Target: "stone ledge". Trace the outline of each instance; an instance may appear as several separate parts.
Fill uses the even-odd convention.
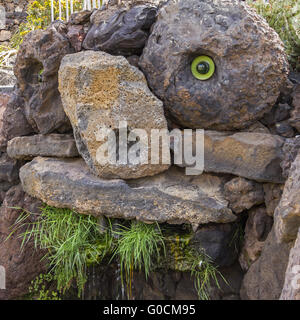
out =
[[[200,224],[215,223],[226,223],[235,221],[236,217],[228,207],[228,203],[224,198],[222,192],[224,184],[229,180],[225,177],[218,177],[207,173],[196,177],[185,176],[182,169],[173,167],[164,173],[151,177],[138,179],[125,182],[121,179],[105,180],[97,177],[92,174],[82,159],[61,159],[37,157],[32,161],[23,166],[20,171],[20,177],[24,191],[50,205],[57,207],[74,209],[80,213],[98,216],[104,215],[113,218],[137,219],[146,222],[166,222],[174,224],[190,223],[195,230]]]

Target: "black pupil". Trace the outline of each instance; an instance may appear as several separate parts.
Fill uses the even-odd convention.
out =
[[[197,66],[197,71],[201,74],[205,74],[209,72],[209,64],[207,62],[203,61],[204,62],[200,62]]]

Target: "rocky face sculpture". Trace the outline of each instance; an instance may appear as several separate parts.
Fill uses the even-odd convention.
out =
[[[170,118],[182,127],[227,130],[242,128],[247,126],[260,117],[272,107],[278,97],[281,85],[286,81],[287,62],[282,43],[278,36],[256,12],[240,1],[219,0],[215,1],[205,0],[172,0],[160,9],[157,19],[140,60],[140,66],[145,74],[151,89],[163,102]]]
[[[52,25],[46,30],[36,30],[27,35],[23,42],[18,53],[16,64],[14,72],[18,82],[19,89],[19,94],[24,100],[24,106],[26,118],[35,131],[44,134],[49,133],[55,130],[66,131],[71,128],[69,121],[63,110],[60,95],[58,91],[58,71],[62,57],[68,53],[74,52],[63,31],[64,24],[58,22],[56,28]]]

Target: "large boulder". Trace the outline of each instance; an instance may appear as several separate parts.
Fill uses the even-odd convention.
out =
[[[237,177],[226,183],[224,187],[226,199],[229,201],[229,206],[235,213],[239,213],[256,205],[260,204],[264,202],[264,198],[263,187],[262,185],[256,182],[239,177]]]
[[[283,44],[278,35],[267,23],[264,19],[242,1],[234,0],[172,0],[160,9],[157,19],[140,60],[140,66],[145,74],[151,89],[162,100],[170,118],[175,122],[183,127],[222,130],[239,129],[247,126],[259,118],[273,106],[279,96],[280,88],[286,81],[288,69],[288,65]],[[215,73],[206,81],[199,80],[191,73],[191,64],[197,56],[209,56],[215,62]]]
[[[103,215],[113,218],[136,219],[147,222],[165,222],[177,224],[188,223],[197,228],[199,224],[204,224],[212,222],[225,223],[234,221],[236,217],[227,206],[227,202],[224,198],[222,192],[226,179],[207,174],[196,176],[185,176],[183,170],[175,167],[165,172],[155,176],[128,181],[118,179],[112,180],[104,180],[93,175],[82,159],[58,159],[37,157],[31,162],[22,167],[20,171],[20,178],[25,192],[55,207],[72,208],[83,214],[91,214],[97,216]]]
[[[39,209],[42,204],[39,200],[31,198],[23,192],[21,185],[18,185],[11,188],[7,193],[4,201],[0,210],[0,264],[5,268],[6,278],[6,290],[0,290],[0,300],[21,298],[23,295],[28,294],[30,285],[32,280],[41,273],[45,272],[46,270],[45,260],[41,262],[41,259],[45,253],[40,250],[35,250],[34,244],[31,240],[23,249],[21,248],[22,242],[22,233],[26,231],[26,227],[18,229],[13,235],[9,236],[14,228],[16,220],[19,218],[21,211],[13,208],[18,207],[33,213],[37,214],[41,211]],[[34,222],[33,215],[26,222]]]
[[[169,164],[151,164],[151,155],[150,142],[152,129],[167,129],[167,124],[164,114],[162,102],[153,95],[147,86],[145,78],[141,71],[132,65],[122,56],[113,56],[103,52],[85,51],[64,57],[59,72],[59,89],[61,93],[64,109],[72,124],[77,145],[79,152],[95,174],[105,178],[119,178],[128,179],[154,175],[167,169]],[[143,147],[140,156],[145,157],[148,163],[133,163],[127,155],[125,160],[113,162],[109,161],[102,161],[98,151],[105,147],[106,139],[103,132],[116,133],[116,145],[115,152],[119,155],[118,141],[119,133],[124,130],[127,137],[127,131],[132,129],[145,129],[147,136],[148,147],[142,140]],[[129,150],[131,142],[120,143]],[[126,121],[128,128],[120,127],[120,123]]]
[[[288,266],[286,271],[285,280],[282,292],[280,298],[282,300],[300,300],[300,229],[299,227],[298,235],[294,245],[290,252]]]
[[[263,133],[251,132],[240,132],[234,133],[211,131],[204,131],[204,171],[218,173],[228,173],[261,182],[268,182],[281,183],[285,181],[282,175],[282,170],[280,164],[284,156],[282,149],[284,141],[280,136]],[[174,139],[171,147],[174,151],[179,148],[180,139]],[[196,145],[196,135],[194,131],[191,141],[194,153]],[[188,167],[186,162],[179,166]],[[182,147],[184,150],[184,143]]]
[[[156,7],[150,4],[142,4],[130,8],[115,6],[109,6],[105,9],[96,11],[91,18],[91,26],[87,34],[83,43],[83,47],[88,50],[98,50],[107,52],[111,54],[128,56],[134,54],[141,54],[149,35],[150,28],[155,21],[157,11]]]
[[[32,128],[29,124],[25,116],[23,109],[24,101],[16,91],[11,94],[0,94],[0,151],[6,151],[7,142],[14,137],[27,135],[33,132]]]
[[[275,220],[275,228],[277,237],[279,241],[284,241],[288,242],[296,239],[299,226],[300,228],[300,151],[295,160],[292,164],[287,182],[286,182],[280,202],[276,209],[274,214]]]
[[[62,107],[61,99],[58,89],[58,71],[62,57],[74,50],[71,46],[64,32],[64,28],[59,25],[52,25],[45,30],[35,30],[26,35],[23,42],[20,46],[14,70],[21,96],[24,100],[24,106],[25,114],[29,122],[36,132],[44,134],[49,133],[55,130],[65,131],[70,129],[70,125]]]
[[[243,300],[278,300],[280,296],[283,287],[285,274],[288,262],[289,253],[291,246],[290,244],[282,243],[277,243],[274,227],[273,227],[266,240],[259,259],[251,265],[248,271],[244,277],[240,293]]]
[[[9,157],[15,159],[32,160],[34,157],[39,156],[53,157],[70,158],[80,156],[77,150],[75,141],[72,135],[62,134],[56,134],[42,135],[37,135],[21,137],[17,137],[9,141],[7,148],[7,152]]]

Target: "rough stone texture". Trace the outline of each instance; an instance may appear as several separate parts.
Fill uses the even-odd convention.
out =
[[[267,215],[265,207],[258,207],[250,210],[249,213],[245,229],[244,241],[239,260],[241,266],[244,271],[247,271],[252,264],[258,259],[261,254],[262,249],[265,241],[272,227],[273,221],[271,217]]]
[[[296,84],[293,94],[293,102],[292,102],[294,109],[291,113],[290,123],[300,134],[300,84],[298,84],[297,86]]]
[[[231,133],[212,131],[205,131],[204,140],[204,170],[208,172],[223,173],[228,173],[263,182],[268,182],[281,183],[285,181],[282,176],[280,163],[283,158],[282,148],[284,140],[280,137],[275,135],[260,133],[245,132]],[[195,140],[196,136],[193,132],[193,150],[196,145]],[[174,144],[170,146],[174,149]]]
[[[0,157],[0,191],[6,191],[12,186],[18,184],[19,180],[19,175],[18,175],[21,164],[20,162],[9,158],[6,153],[3,153]]]
[[[282,196],[279,204],[276,209],[274,214],[275,220],[275,228],[276,234],[278,241],[291,241],[296,239],[298,230],[300,226],[300,151],[297,156],[291,167],[289,176],[284,188]]]
[[[14,93],[13,92],[12,96],[5,94],[0,94],[0,151],[6,151],[7,142],[14,137],[19,136],[27,135],[33,132],[33,130],[29,124],[23,112],[23,101],[18,94]]]
[[[196,232],[191,241],[191,242],[199,251],[204,250],[208,256],[210,256],[214,263],[220,267],[227,267],[233,264],[237,257],[237,251],[234,243],[233,243],[234,234],[236,230],[236,225],[232,224],[221,224],[219,225],[201,226]]]
[[[5,29],[6,23],[6,11],[4,6],[0,5],[0,30],[3,29]]]
[[[295,243],[293,247],[290,252],[288,266],[286,271],[285,280],[282,292],[280,298],[280,300],[300,300],[300,229],[299,227],[298,235]]]
[[[73,13],[70,17],[70,24],[73,25],[78,25],[85,24],[89,22],[92,11],[86,10],[82,11]]]
[[[289,138],[294,137],[295,133],[294,129],[293,128],[290,124],[288,120],[284,121],[283,121],[276,123],[275,127],[276,131],[277,134],[284,137]]]
[[[84,27],[81,25],[72,25],[68,27],[68,29],[67,36],[71,44],[75,51],[76,52],[78,52],[82,50],[82,43],[86,35],[84,31]]]
[[[198,225],[211,222],[222,223],[233,222],[236,218],[228,207],[222,193],[223,186],[226,181],[222,178],[207,174],[192,177],[186,176],[179,168],[173,167],[164,173],[155,176],[128,181],[119,180],[103,180],[90,173],[83,159],[65,160],[37,157],[31,162],[22,167],[20,171],[20,177],[24,190],[32,196],[36,197],[53,206],[72,208],[81,213],[98,216],[103,215],[110,217],[130,219],[135,218],[139,220],[149,222],[190,223],[195,229]]]
[[[83,47],[88,50],[99,50],[107,52],[111,54],[128,56],[134,54],[141,54],[149,35],[149,29],[155,21],[157,10],[155,6],[149,5],[138,5],[128,9],[125,7],[109,6],[108,9],[96,11],[91,18],[91,27],[87,34],[83,43]]]
[[[267,184],[263,184],[264,194],[265,203],[266,207],[266,211],[269,216],[273,216],[276,208],[280,201],[282,194],[284,186],[285,185],[281,184],[265,183]]]
[[[60,134],[50,134],[48,135],[38,135],[22,137],[17,137],[9,141],[7,148],[7,152],[10,158],[17,159],[32,160],[34,157],[39,156],[54,157],[69,158],[80,156],[77,150],[75,141],[72,135]]]
[[[295,138],[286,139],[286,140],[282,148],[284,157],[280,165],[282,168],[282,173],[285,178],[289,177],[289,173],[291,165],[295,159],[300,149],[300,136],[296,136]]]
[[[286,268],[288,263],[289,252],[291,247],[290,244],[283,243],[279,244],[277,243],[274,229],[273,227],[267,238],[260,257],[255,263],[251,265],[243,280],[240,294],[242,300],[278,300],[280,296],[283,287]]]
[[[264,198],[263,187],[261,184],[239,177],[237,177],[226,183],[224,187],[226,199],[229,201],[229,206],[235,213],[239,213],[247,209],[249,209],[255,205],[260,204],[264,202]]]
[[[166,272],[164,269],[155,271],[150,273],[148,279],[145,279],[144,273],[134,271],[132,285],[132,300],[197,300],[198,298],[194,285],[194,281],[189,272],[180,272],[169,270]],[[120,299],[127,299],[126,293],[122,290],[121,283],[118,276],[119,272],[118,264],[112,264],[107,265],[103,264],[88,268],[88,279],[85,288],[85,300],[115,300],[117,296]],[[209,293],[211,300],[239,300],[239,291],[243,275],[241,270],[237,264],[234,265],[228,268],[220,268],[220,272],[224,275],[229,284],[228,286],[219,276],[218,279],[221,289],[217,288],[216,284],[212,281]],[[73,299],[77,297],[76,292],[68,299]]]
[[[59,72],[59,89],[61,93],[64,109],[70,120],[73,127],[75,138],[79,152],[95,174],[105,178],[119,178],[130,179],[157,174],[167,169],[170,165],[158,164],[150,164],[150,142],[152,129],[167,129],[167,124],[163,110],[162,102],[153,95],[147,86],[145,78],[141,71],[130,65],[124,57],[115,57],[103,52],[85,51],[64,57]],[[139,164],[129,163],[129,158],[126,164],[99,163],[97,159],[97,151],[105,142],[106,137],[98,138],[102,129],[111,129],[118,134],[120,121],[127,121],[128,129],[144,129],[148,134],[149,149],[143,151],[149,164]],[[130,146],[128,143],[128,151]]]
[[[288,65],[283,45],[275,31],[269,27],[265,20],[243,2],[236,0],[231,1],[217,0],[172,0],[160,9],[157,19],[140,60],[140,65],[146,76],[151,89],[163,101],[168,114],[175,122],[184,127],[220,130],[229,130],[235,128],[243,128],[260,118],[273,106],[279,95],[280,88],[285,82],[287,78]],[[208,81],[200,81],[193,77],[190,66],[194,58],[201,55],[208,55],[214,60],[216,67],[216,73]]]
[[[74,52],[64,32],[64,28],[62,23],[57,23],[52,25],[46,30],[36,30],[28,34],[21,45],[18,54],[14,71],[17,78],[20,94],[24,99],[24,106],[25,114],[29,122],[36,132],[44,134],[49,133],[55,130],[65,131],[70,129],[70,124],[63,110],[61,100],[58,89],[58,71],[62,57],[68,53]]]
[[[34,213],[39,213],[39,208],[42,204],[39,200],[31,198],[22,191],[22,187],[19,185],[11,188],[7,193],[4,201],[0,210],[0,265],[4,266],[6,271],[6,290],[0,290],[0,300],[13,299],[19,298],[23,295],[27,294],[29,286],[32,280],[41,273],[46,272],[45,263],[40,261],[45,252],[37,251],[34,249],[34,245],[31,241],[21,250],[22,239],[19,235],[25,232],[24,228],[17,231],[7,240],[6,240],[9,235],[16,220],[21,212],[10,207],[19,207]],[[33,220],[28,220],[28,222],[33,222]]]

